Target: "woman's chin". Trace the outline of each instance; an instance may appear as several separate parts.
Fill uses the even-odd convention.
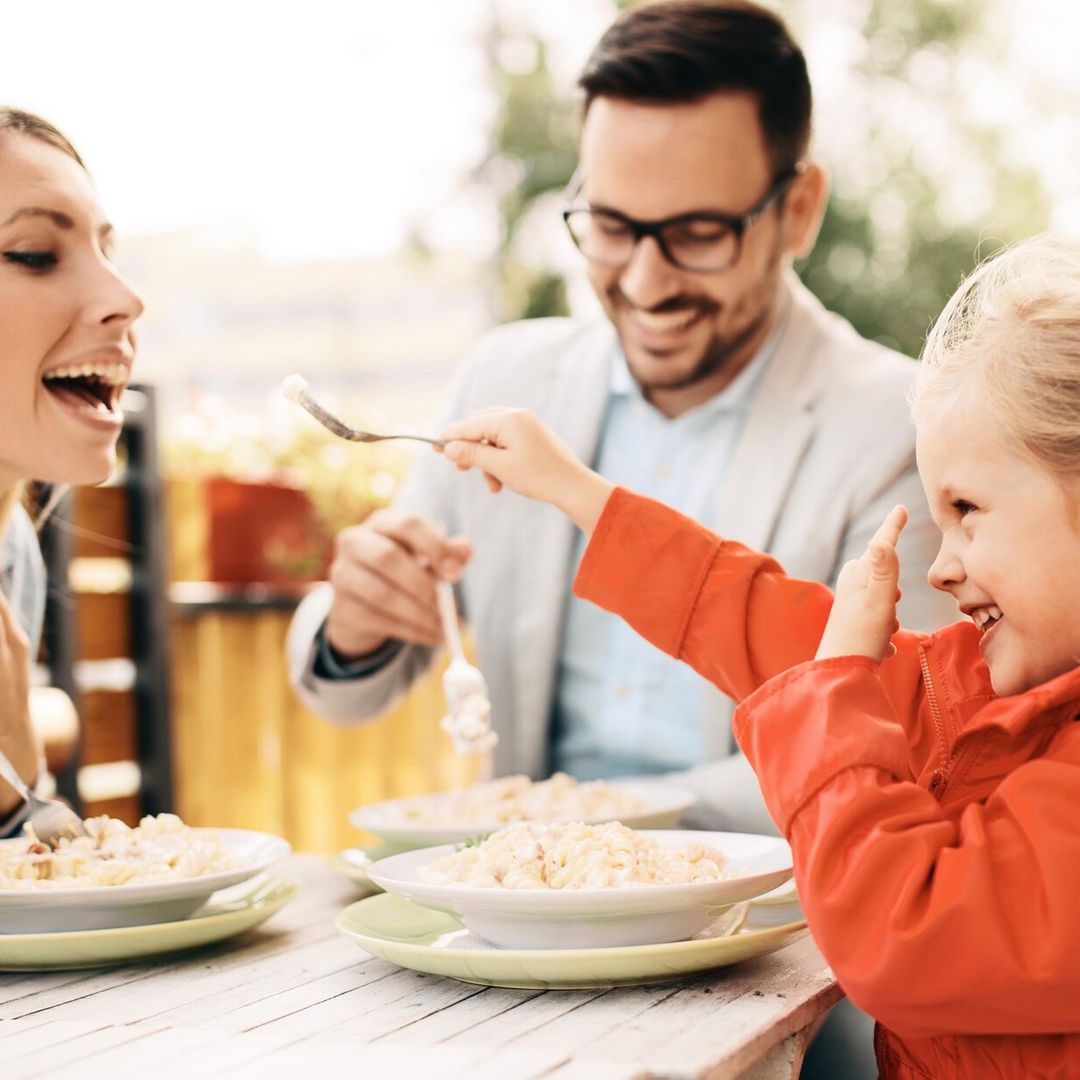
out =
[[[54,460],[49,463],[49,467],[34,475],[34,479],[51,484],[62,484],[74,486],[97,486],[107,481],[113,474],[116,468],[116,457],[115,448],[110,448],[108,452],[86,455],[79,460],[61,461]]]

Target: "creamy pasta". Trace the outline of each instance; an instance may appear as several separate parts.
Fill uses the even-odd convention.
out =
[[[615,821],[595,826],[581,823],[543,824],[528,822],[505,827],[475,846],[467,847],[434,861],[422,870],[427,881],[484,888],[535,889],[582,889],[684,884],[714,881],[734,875],[724,872],[725,858],[720,852],[697,843],[670,848]]]
[[[0,888],[30,890],[108,886],[196,877],[237,868],[243,863],[226,850],[219,837],[212,833],[188,828],[175,814],[162,814],[144,817],[135,829],[116,819],[105,816],[86,819],[85,824],[89,836],[63,841],[55,852],[32,837],[0,844]]]
[[[386,811],[387,823],[449,826],[501,825],[519,821],[562,821],[615,819],[647,809],[644,801],[626,789],[601,781],[579,782],[565,773],[557,773],[547,780],[533,783],[526,775],[511,775],[443,794],[402,801]]]

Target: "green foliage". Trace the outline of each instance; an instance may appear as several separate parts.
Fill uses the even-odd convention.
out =
[[[863,0],[858,50],[845,76],[845,97],[860,104],[844,114],[863,126],[831,139],[837,118],[817,112],[817,144],[837,183],[815,249],[799,267],[800,276],[827,306],[848,318],[862,334],[916,356],[930,324],[965,274],[1004,243],[1047,227],[1048,198],[1036,174],[1012,162],[1001,132],[978,124],[965,113],[973,89],[960,78],[964,57],[988,58],[994,46],[985,32],[994,4],[960,0]],[[813,0],[788,0],[782,8],[797,35],[821,16]]]
[[[1003,243],[1047,227],[1048,198],[1038,177],[1012,160],[1002,132],[979,124],[967,114],[971,88],[961,78],[961,61],[973,58],[992,67],[994,10],[1001,0],[854,0],[840,8],[813,0],[780,0],[781,12],[801,39],[830,19],[833,32],[854,30],[857,42],[843,73],[846,100],[860,104],[840,119],[817,111],[818,147],[837,182],[814,252],[798,267],[801,276],[826,305],[848,318],[862,334],[916,356],[929,325],[964,274]],[[553,85],[544,42],[536,35],[508,39],[495,22],[489,40],[489,62],[501,104],[493,129],[488,166],[497,164],[501,241],[495,266],[498,316],[507,319],[565,313],[565,291],[558,276],[531,263],[520,242],[522,226],[540,198],[565,186],[575,164],[578,117],[573,100]],[[504,45],[510,40],[519,62],[507,64]],[[632,5],[635,0],[614,0],[612,14]],[[834,139],[837,124],[852,125],[857,126]],[[924,131],[910,117],[927,117]],[[532,63],[521,64],[530,47]]]

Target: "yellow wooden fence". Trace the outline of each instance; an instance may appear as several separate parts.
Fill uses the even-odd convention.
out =
[[[363,804],[400,796],[439,790],[470,782],[477,776],[474,762],[453,756],[448,738],[437,726],[446,709],[441,684],[442,665],[436,666],[403,701],[374,723],[344,728],[317,717],[299,704],[288,683],[283,647],[291,612],[254,607],[247,610],[218,610],[209,606],[178,608],[172,624],[172,718],[175,788],[178,813],[190,824],[259,829],[285,836],[298,851],[327,851],[372,839],[348,824],[349,811]]]

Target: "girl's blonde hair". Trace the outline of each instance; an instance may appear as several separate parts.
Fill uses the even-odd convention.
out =
[[[916,423],[927,406],[978,394],[1006,438],[1011,438],[1039,464],[1063,478],[1080,480],[1080,240],[1043,233],[1007,248],[981,264],[962,284],[934,323],[927,340],[911,397]]]

